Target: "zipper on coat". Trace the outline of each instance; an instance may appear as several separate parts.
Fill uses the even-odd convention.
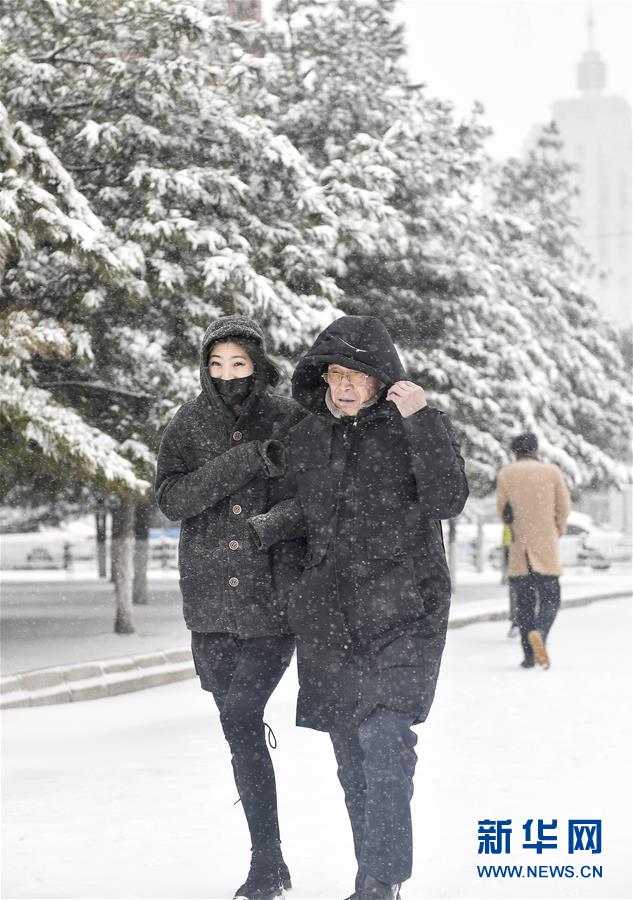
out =
[[[342,494],[344,490],[344,479],[352,453],[353,445],[348,430],[349,426],[344,426],[342,435],[343,465],[338,482],[335,512],[335,522],[334,533],[335,539],[338,532],[338,526],[340,518]],[[346,647],[354,647],[354,640],[350,628],[348,618],[342,603],[339,578],[338,552],[335,545],[334,551],[335,559],[335,577],[337,601],[337,605],[344,621],[347,633],[347,640]],[[347,535],[348,553],[351,546],[350,536]],[[352,517],[352,534],[354,529],[353,524],[355,517],[355,511]],[[358,423],[356,417],[352,427]]]

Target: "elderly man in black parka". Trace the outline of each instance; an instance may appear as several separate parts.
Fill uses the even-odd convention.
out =
[[[296,496],[249,520],[261,549],[304,533],[308,547],[302,579],[289,594],[289,619],[298,640],[299,690],[297,724],[330,732],[352,828],[358,868],[354,898],[361,900],[391,900],[399,895],[399,885],[410,877],[412,864],[411,803],[417,737],[410,727],[425,720],[432,704],[446,635],[451,588],[439,519],[456,516],[463,509],[468,493],[464,465],[452,425],[445,414],[427,405],[424,390],[409,380],[389,334],[378,318],[346,315],[327,327],[300,361],[293,377],[293,397],[311,413],[290,431],[287,441],[291,471],[296,483]]]

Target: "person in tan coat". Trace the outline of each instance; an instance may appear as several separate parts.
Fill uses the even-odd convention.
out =
[[[508,563],[508,576],[512,589],[516,592],[517,616],[524,656],[521,666],[529,669],[536,663],[545,668],[549,668],[550,662],[545,643],[560,606],[559,577],[561,573],[559,538],[565,533],[566,523],[571,508],[570,497],[562,473],[556,465],[541,462],[538,457],[538,443],[535,434],[525,433],[515,438],[510,445],[516,461],[500,470],[497,481],[497,511],[500,518],[511,525],[512,535]]]

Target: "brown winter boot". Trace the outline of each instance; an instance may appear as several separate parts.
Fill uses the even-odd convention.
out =
[[[536,663],[547,670],[550,666],[550,662],[540,631],[534,630],[528,633],[527,638],[533,652]]]

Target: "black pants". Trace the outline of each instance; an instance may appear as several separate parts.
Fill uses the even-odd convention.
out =
[[[269,637],[241,639],[229,634],[209,634],[192,632],[192,650],[195,666],[203,689],[211,692],[219,710],[222,728],[231,751],[235,782],[247,820],[253,852],[277,852],[280,843],[275,776],[265,737],[263,719],[265,706],[290,662],[294,647],[294,637]]]
[[[508,579],[509,585],[509,616],[512,626],[518,626],[517,602],[516,591],[516,586],[512,583],[516,580],[513,578]]]
[[[516,599],[517,621],[520,631],[521,642],[526,661],[533,662],[533,652],[527,638],[530,631],[537,630],[545,642],[558,612],[560,605],[560,586],[558,576],[547,576],[532,571],[527,575],[510,578],[511,589],[515,591]]]
[[[415,749],[418,737],[411,729],[412,719],[398,712],[379,706],[355,729],[337,731],[330,734],[338,766],[338,777],[344,791],[345,800],[351,824],[359,876],[370,875],[388,884],[402,883],[412,875],[412,832],[410,803],[413,792],[413,777],[417,760]]]

